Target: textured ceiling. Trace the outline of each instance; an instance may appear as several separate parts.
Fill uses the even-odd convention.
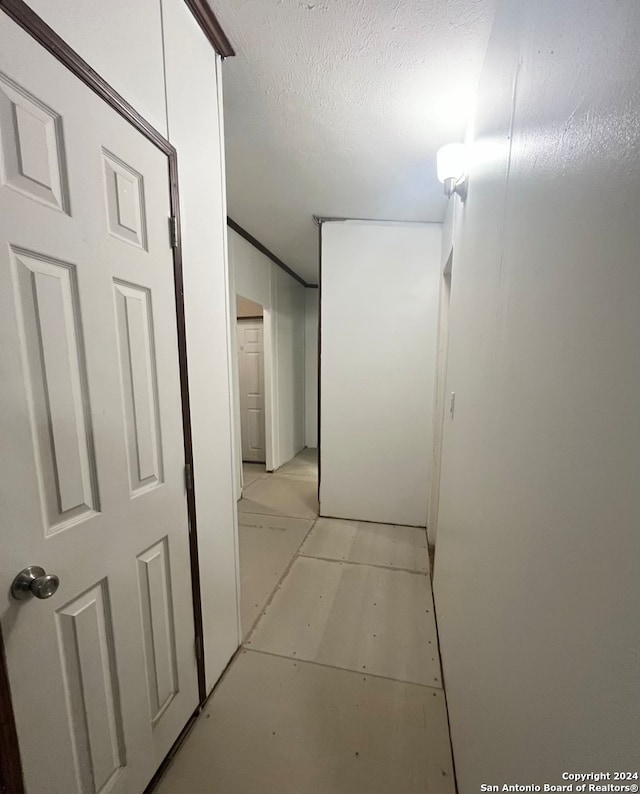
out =
[[[435,173],[435,153],[442,144],[462,138],[472,106],[497,0],[209,0],[238,55],[223,64],[228,203],[229,215],[307,281],[317,283],[318,261],[317,231],[311,215],[394,220],[441,221],[446,203]]]

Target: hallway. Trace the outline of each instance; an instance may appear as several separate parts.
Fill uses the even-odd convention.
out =
[[[450,794],[455,791],[445,701],[442,688],[425,531],[420,529],[317,518],[317,466],[315,450],[306,449],[272,475],[258,464],[244,464],[245,491],[239,507],[243,645],[157,787],[158,794],[181,794],[186,791],[226,794],[369,794],[379,792]]]

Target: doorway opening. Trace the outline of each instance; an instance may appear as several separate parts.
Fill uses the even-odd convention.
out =
[[[304,449],[274,472],[270,438],[270,413],[271,355],[270,313],[269,308],[236,293],[236,328],[237,372],[236,425],[240,437],[237,445],[241,467],[242,495],[238,502],[239,554],[241,620],[242,638],[246,639],[259,618],[280,579],[285,573],[318,514],[316,450]]]
[[[270,381],[269,372],[270,358],[267,354],[268,349],[269,327],[267,312],[264,306],[241,295],[236,295],[236,339],[238,382],[237,402],[236,406],[240,439],[241,480],[243,488],[259,477],[272,469],[268,428],[269,427],[270,401],[267,394],[267,385]]]

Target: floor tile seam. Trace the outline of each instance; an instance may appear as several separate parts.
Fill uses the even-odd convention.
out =
[[[406,524],[400,524],[391,522],[375,521],[363,519],[355,519],[326,515],[321,515],[320,518],[321,518],[333,521],[340,521],[352,523],[361,523],[378,525],[388,527],[394,527],[412,529],[418,530],[426,534],[426,526]]]
[[[303,541],[298,548],[294,560],[291,561],[286,572],[279,581],[273,593],[272,593],[259,618],[254,624],[250,633],[244,639],[244,647],[248,650],[255,650],[259,652],[288,659],[305,661],[311,664],[316,664],[334,669],[358,673],[362,673],[362,670],[355,670],[319,662],[295,656],[289,656],[285,654],[279,654],[246,646],[247,641],[250,640],[250,636],[257,627],[258,620],[265,615],[267,608],[271,605],[280,586],[290,571],[296,559],[303,557],[310,559],[316,559],[322,562],[336,563],[347,562],[340,560],[329,560],[325,558],[316,558],[301,554],[300,549],[304,542]],[[395,679],[389,676],[385,676],[367,673],[363,673],[388,680],[408,683],[433,689],[444,689],[443,683],[439,687],[435,687],[428,685],[402,679]],[[426,574],[412,571],[400,571],[425,576],[429,579],[428,585],[431,596],[431,601],[426,602],[431,604],[431,610],[426,611],[433,611],[435,621],[435,608],[433,602],[433,586],[431,580],[430,574]],[[436,632],[436,649],[438,656],[438,670],[441,682],[443,681],[442,664],[438,637]],[[362,563],[353,563],[351,564],[369,567],[383,567],[369,565]],[[401,569],[384,568],[391,571]],[[312,526],[307,536],[314,530]]]
[[[315,525],[317,519],[309,518],[303,518],[279,515],[280,514],[268,514],[246,513],[242,513],[242,516],[248,517],[253,516],[264,516],[265,518],[276,519],[284,518],[288,520],[307,522],[311,524],[310,531]],[[239,527],[258,528],[258,527],[244,523],[240,519],[240,512],[238,515],[238,523]],[[287,529],[289,528],[277,527],[277,529]],[[271,529],[271,527],[261,527],[265,529]],[[306,533],[304,539],[306,539],[308,533]]]
[[[286,471],[282,471],[279,469],[272,471],[264,471],[257,475],[258,478],[268,478],[286,476],[304,476],[317,479],[317,472],[302,468],[297,470],[292,469]]]
[[[300,558],[313,559],[330,563],[342,563],[347,561],[313,557],[301,553],[300,549],[304,542],[304,539],[298,547],[295,555],[287,567],[286,571],[278,582],[268,601],[263,608],[259,617],[252,626],[251,631],[243,640],[243,647],[247,650],[252,650],[281,658],[286,658],[295,661],[304,661],[310,664],[315,664],[333,669],[357,673],[363,673],[361,671],[340,667],[295,656],[289,656],[285,654],[279,654],[247,646],[246,644],[257,627],[257,623],[266,613],[267,608],[271,605],[280,586],[290,571],[296,559]],[[426,576],[429,580],[429,590],[433,602],[433,587],[431,581],[430,573],[426,573],[382,566],[370,565],[366,563],[347,563],[349,564],[413,574],[421,576]],[[389,676],[385,676],[366,672],[365,675],[370,675],[387,680],[410,684],[443,691],[443,686],[437,687],[412,681],[407,681],[403,679],[395,679]],[[436,639],[439,663],[439,671],[441,682],[443,678],[442,671],[442,665],[437,635]],[[318,517],[309,531],[306,537],[310,535],[319,517]],[[436,611],[432,604],[432,611]]]
[[[313,474],[307,474],[292,472],[278,472],[266,476],[273,478],[285,478],[303,480],[311,482],[317,481],[317,476]]]
[[[315,480],[311,478],[304,478],[291,475],[274,475],[274,479],[278,480],[278,484],[283,483],[287,484],[292,482],[306,484],[314,484]]]
[[[430,578],[430,572],[414,570],[397,566],[393,566],[349,560],[326,557],[306,553],[303,551],[298,551],[296,556],[333,563],[342,563],[355,566],[368,567],[396,572],[406,573]]]
[[[250,629],[242,639],[242,645],[244,646],[255,630],[262,617],[265,615],[267,609],[271,604],[283,581],[284,581],[298,556],[299,549],[313,529],[318,519],[317,515],[311,525],[293,552],[291,558],[287,564],[282,574],[276,582],[266,601],[260,609],[258,615],[251,625]],[[289,517],[287,516],[275,516],[278,517]]]
[[[278,513],[264,513],[256,511],[248,511],[238,508],[238,513],[242,513],[246,515],[259,515],[273,517],[289,518],[296,519],[300,519],[310,521],[317,521],[318,516],[311,516],[307,515],[305,516],[284,514]]]
[[[248,489],[253,487],[254,485],[269,481],[276,480],[276,484],[279,485],[283,483],[287,485],[292,482],[310,484],[315,484],[315,478],[305,478],[293,475],[276,475],[274,474],[252,480],[250,484],[246,486]]]
[[[307,664],[342,672],[360,676],[364,678],[368,677],[421,688],[438,692],[444,692],[443,686],[434,686],[404,679],[400,679],[360,670],[356,670],[349,668],[339,666],[295,656],[290,656],[243,645],[242,650],[249,653],[255,653],[281,659],[286,659],[293,662]]]

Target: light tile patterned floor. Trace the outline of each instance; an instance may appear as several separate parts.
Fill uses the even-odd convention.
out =
[[[158,794],[372,794],[451,794],[455,792],[443,691],[253,652],[243,652],[232,665],[157,789]]]
[[[319,518],[310,534],[301,548],[300,553],[307,556],[342,561],[348,561],[425,573],[429,573],[429,562],[426,531],[420,528],[323,518]]]
[[[241,587],[241,623],[244,637],[248,634],[274,589],[285,572],[296,551],[313,525],[313,520],[245,513],[239,513],[239,531]]]
[[[312,480],[281,476],[273,474],[256,480],[244,489],[242,498],[238,504],[239,513],[255,513],[314,519],[318,516],[317,485]]]
[[[422,529],[317,519],[315,454],[306,450],[272,475],[251,468],[239,508],[243,620],[246,627],[260,618],[158,785],[156,794],[210,793],[237,794],[455,794],[444,692],[441,686],[428,557]]]
[[[298,557],[247,642],[248,647],[284,656],[317,662],[332,666],[435,687],[442,687],[429,576],[379,567]]]
[[[243,463],[242,467],[243,469],[243,482],[245,489],[256,480],[267,476],[266,468],[264,464],[256,463]]]

